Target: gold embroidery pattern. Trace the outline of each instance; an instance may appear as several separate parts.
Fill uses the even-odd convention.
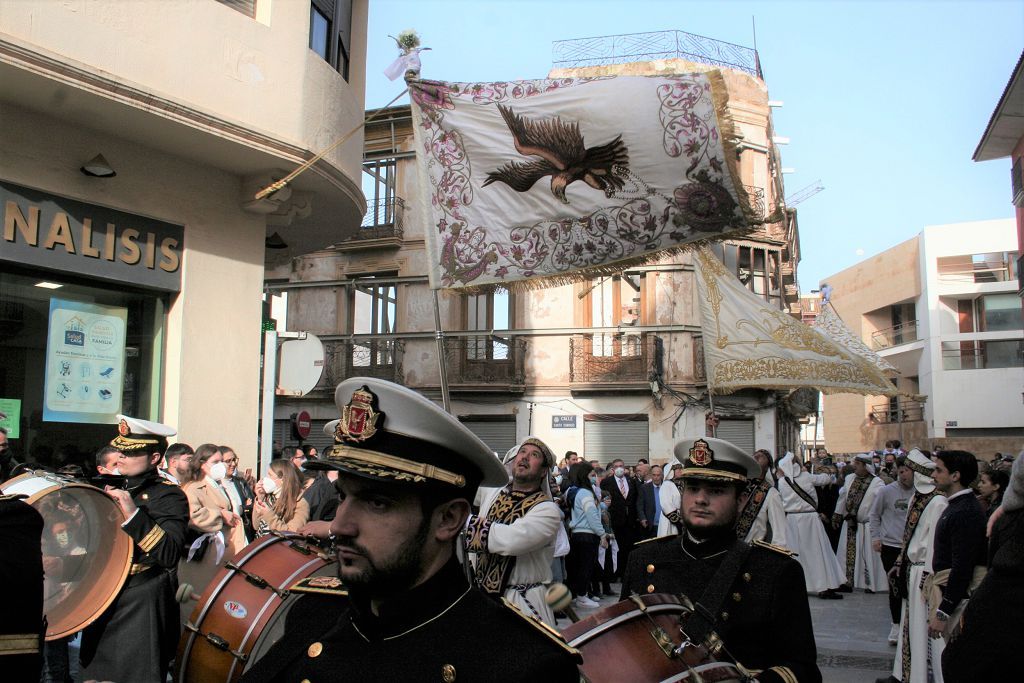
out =
[[[850,489],[846,502],[847,529],[846,550],[846,574],[847,580],[850,584],[854,584],[854,572],[856,565],[856,541],[858,531],[857,514],[867,490],[873,478],[871,475],[864,477],[855,477]]]
[[[139,541],[138,545],[143,552],[148,553],[154,548],[165,535],[164,531],[159,525],[156,525]]]
[[[492,523],[510,524],[525,516],[534,505],[549,499],[546,493],[539,491],[529,495],[506,488],[499,493],[487,512],[488,528]],[[498,594],[504,591],[515,564],[515,556],[497,555],[485,551],[478,554],[475,575],[477,584],[485,593]]]

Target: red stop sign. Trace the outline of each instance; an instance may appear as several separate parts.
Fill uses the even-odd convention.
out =
[[[308,412],[304,411],[301,411],[294,415],[293,420],[294,429],[296,434],[300,440],[304,440],[308,438],[311,431],[312,421]]]

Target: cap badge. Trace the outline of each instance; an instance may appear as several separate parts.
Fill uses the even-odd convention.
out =
[[[712,461],[714,452],[706,441],[702,439],[699,439],[694,442],[693,446],[689,451],[689,459],[695,465],[702,467],[709,465]]]
[[[125,419],[120,419],[118,426],[118,432],[120,436],[127,437],[130,433],[130,429]]]
[[[349,403],[343,409],[335,434],[336,439],[352,442],[362,442],[372,437],[377,431],[377,422],[382,414],[374,410],[373,405],[376,397],[365,385],[353,393]]]

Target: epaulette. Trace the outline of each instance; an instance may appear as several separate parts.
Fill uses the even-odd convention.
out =
[[[570,646],[565,640],[561,633],[542,621],[528,615],[507,599],[502,596],[501,603],[513,613],[528,623],[565,651],[577,658],[578,662],[582,663],[582,656],[580,651]]]
[[[671,539],[679,535],[675,534],[671,534],[664,536],[658,536],[638,541],[634,543],[634,547],[642,545],[648,543],[659,541],[663,541]]]
[[[289,588],[289,592],[296,593],[309,593],[324,594],[342,596],[348,596],[348,591],[339,578],[328,576],[314,576],[299,581]]]
[[[784,547],[769,543],[762,540],[754,540],[752,545],[764,548],[789,557],[793,557],[799,554]]]

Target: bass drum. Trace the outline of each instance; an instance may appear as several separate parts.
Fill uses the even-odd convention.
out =
[[[690,644],[677,651],[687,640],[680,627],[680,617],[689,611],[676,596],[665,594],[650,594],[631,598],[609,606],[563,629],[563,635],[569,645],[581,651],[584,660],[579,670],[590,683],[617,683],[625,680],[634,683],[674,682],[739,683],[748,680],[733,663],[716,661],[703,648]]]
[[[20,475],[0,484],[0,489],[6,494],[20,494],[28,497],[26,501],[38,511],[44,520],[42,547],[44,574],[44,613],[47,619],[46,641],[60,639],[78,632],[97,619],[116,597],[127,578],[132,561],[133,541],[121,528],[125,518],[118,504],[101,489],[37,469]]]
[[[219,571],[199,600],[187,623],[179,644],[174,666],[174,680],[183,683],[198,682],[209,683],[238,681],[251,664],[255,663],[282,637],[286,615],[298,597],[287,590],[300,580],[312,577],[336,577],[336,558],[297,534],[272,532],[244,548]]]

